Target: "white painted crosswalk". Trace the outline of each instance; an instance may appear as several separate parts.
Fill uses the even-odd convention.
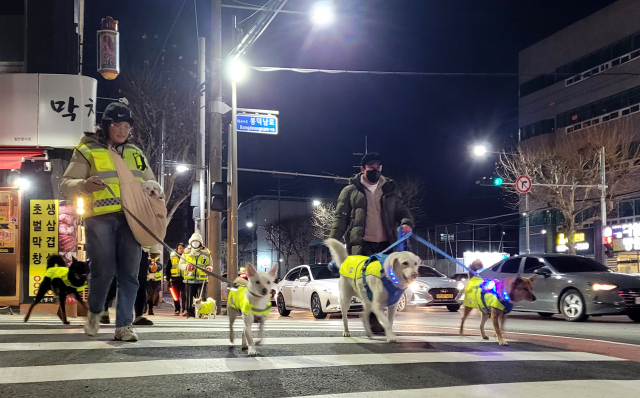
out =
[[[513,397],[556,396],[571,397],[604,396],[614,392],[617,398],[629,396],[640,387],[640,363],[606,355],[539,346],[514,340],[509,347],[500,347],[493,338],[486,341],[475,335],[461,336],[425,330],[410,324],[399,324],[394,328],[399,337],[397,344],[387,343],[384,337],[366,338],[360,319],[349,319],[353,337],[342,337],[342,320],[269,319],[266,324],[264,341],[258,347],[259,357],[249,357],[240,347],[241,323],[237,320],[235,346],[228,341],[228,319],[223,316],[209,320],[186,319],[179,317],[153,317],[155,325],[135,328],[141,339],[134,343],[112,341],[113,325],[101,325],[100,332],[94,339],[83,336],[82,319],[74,319],[70,326],[62,325],[56,317],[36,316],[26,324],[17,316],[0,316],[0,382],[4,396],[42,396],[53,389],[76,395],[88,395],[87,389],[99,388],[115,396],[128,396],[131,389],[142,389],[147,393],[136,395],[181,396],[198,389],[204,396],[263,397],[307,396],[320,398],[341,396],[357,398],[374,397]],[[615,376],[604,380],[602,369]],[[317,382],[325,378],[332,381]]]

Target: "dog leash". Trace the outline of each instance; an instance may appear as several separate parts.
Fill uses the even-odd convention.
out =
[[[127,212],[150,236],[170,252],[173,252],[174,250],[158,237],[140,220],[128,209],[124,205],[121,200],[117,197],[113,191],[110,186],[102,181],[107,190],[111,193],[115,200],[119,203],[123,210]],[[201,271],[206,274],[226,283],[230,286],[233,282],[225,278],[220,275],[214,273],[199,265],[190,262],[181,254],[176,253],[188,264],[193,266]]]
[[[410,235],[419,242],[426,246],[430,248],[439,254],[459,265],[474,275],[481,278],[477,272],[472,270],[468,267],[456,259],[446,253],[437,247],[426,240],[415,234],[410,233],[406,235]]]

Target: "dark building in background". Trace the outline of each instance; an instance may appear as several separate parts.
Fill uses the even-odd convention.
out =
[[[636,127],[640,121],[640,21],[640,2],[636,0],[620,0],[607,7],[520,52],[519,56],[520,90],[519,113],[520,140],[532,140],[548,134],[567,134],[613,120],[628,118]],[[531,230],[530,248],[532,253],[554,253],[567,251],[560,227],[562,216],[557,210],[549,209],[533,214],[530,220]],[[617,257],[608,261],[609,266],[616,267],[623,272],[638,272],[640,244],[635,248],[633,232],[626,227],[616,246]],[[622,230],[624,225],[632,226],[640,220],[640,199],[636,193],[621,197],[619,203],[607,219],[607,225]],[[599,254],[602,244],[599,225],[590,225],[577,235],[578,254],[592,257]],[[525,254],[525,239],[524,218],[520,230],[520,252]],[[577,218],[590,216],[584,214]]]

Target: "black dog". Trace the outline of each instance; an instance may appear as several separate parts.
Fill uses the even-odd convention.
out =
[[[86,262],[79,261],[74,257],[71,265],[67,268],[65,261],[60,255],[53,255],[47,259],[47,270],[35,298],[28,311],[23,322],[27,322],[33,309],[43,298],[49,290],[53,291],[54,295],[58,297],[60,307],[57,314],[64,324],[70,324],[66,317],[65,304],[67,295],[73,294],[80,305],[86,308],[86,304],[81,299],[78,289],[82,290],[87,281],[87,275],[89,272],[89,268]]]

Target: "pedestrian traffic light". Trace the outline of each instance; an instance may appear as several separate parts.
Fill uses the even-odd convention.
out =
[[[210,209],[211,211],[222,212],[227,210],[227,183],[221,182],[213,182],[211,186],[211,198]]]
[[[613,238],[610,236],[606,236],[608,237],[604,237],[604,241],[605,253],[608,258],[612,258],[614,256],[613,243]]]
[[[501,186],[503,183],[503,179],[499,177],[495,177],[493,180],[493,185],[496,186]]]

